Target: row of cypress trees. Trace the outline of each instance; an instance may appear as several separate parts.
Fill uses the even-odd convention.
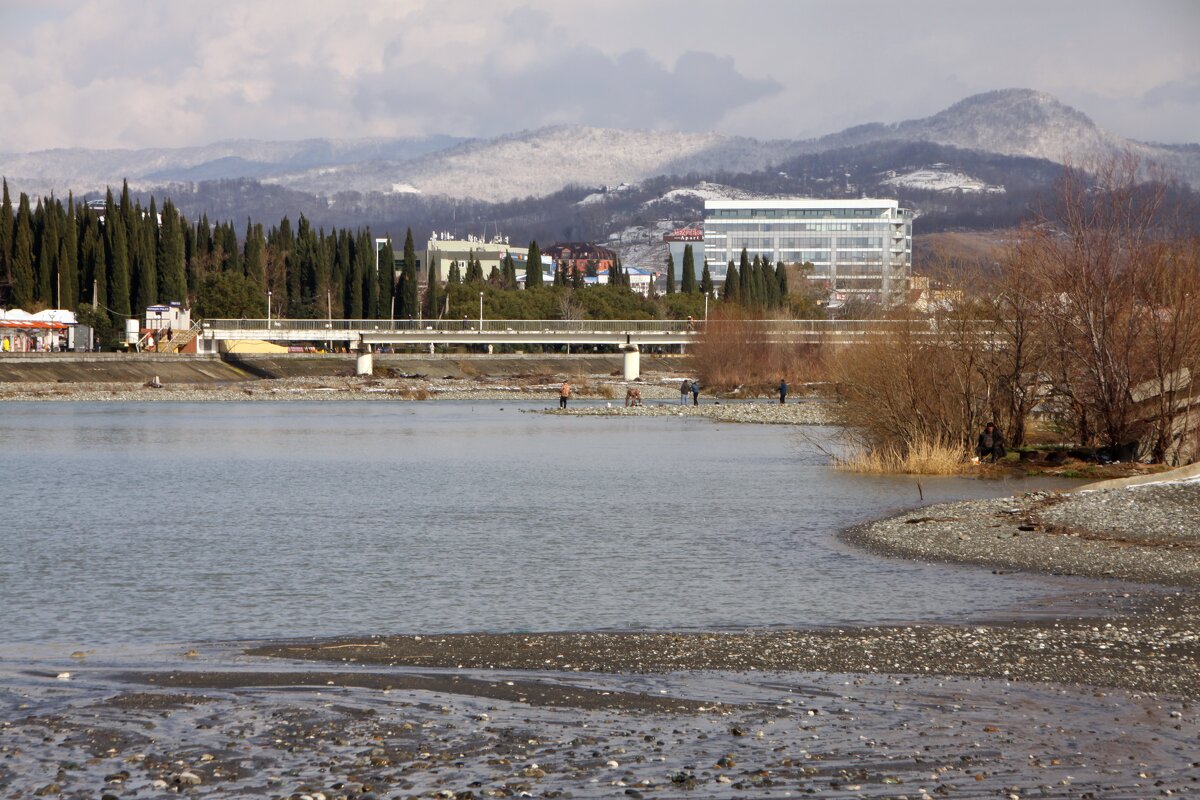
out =
[[[729,262],[722,297],[724,301],[734,302],[749,308],[772,309],[783,307],[786,303],[789,290],[786,270],[782,260],[772,269],[769,259],[762,259],[756,254],[751,262],[744,247],[740,255],[739,264],[735,265],[733,261]]]
[[[687,244],[684,249],[681,280],[679,291],[683,293],[691,293],[712,294],[714,286],[706,258],[703,264],[702,274],[699,283],[696,279],[693,245]],[[666,288],[666,294],[675,294],[675,267],[673,254],[668,253]]]
[[[240,241],[231,221],[211,224],[206,215],[190,224],[168,198],[160,209],[152,196],[147,207],[132,198],[127,182],[117,198],[109,189],[103,202],[86,204],[72,197],[38,199],[34,205],[23,191],[14,205],[5,179],[0,200],[0,300],[26,310],[93,306],[115,320],[135,315],[147,306],[176,300],[197,308],[202,316],[263,316],[269,295],[274,316],[308,317],[359,317],[418,316],[416,260],[411,231],[406,235],[404,269],[395,283],[390,269],[375,266],[394,262],[390,241],[377,252],[369,228],[317,230],[301,215],[295,230],[287,217],[268,230],[249,220]]]

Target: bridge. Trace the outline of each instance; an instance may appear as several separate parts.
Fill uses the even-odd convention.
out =
[[[613,346],[626,353],[625,371],[628,380],[638,375],[637,354],[645,347],[678,347],[682,350],[704,332],[707,323],[702,320],[512,320],[483,319],[441,320],[307,319],[213,319],[202,322],[197,351],[204,353],[218,353],[224,344],[239,341],[264,341],[282,345],[320,345],[340,347],[359,352],[359,373],[370,374],[372,367],[370,355],[381,347],[426,347],[476,345],[490,349],[497,345]],[[756,320],[743,323],[754,335],[787,344],[833,343],[838,344],[860,343],[908,328],[909,322],[885,320]]]

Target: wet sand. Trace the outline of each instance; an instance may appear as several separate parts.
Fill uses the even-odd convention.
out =
[[[1195,747],[1200,726],[1193,703],[1135,692],[912,675],[742,671],[704,671],[650,675],[338,668],[261,671],[265,665],[205,655],[199,664],[135,672],[76,671],[69,680],[26,673],[0,693],[0,781],[10,796],[153,797],[175,792],[211,797],[368,798],[601,797],[1147,797],[1200,790]]]

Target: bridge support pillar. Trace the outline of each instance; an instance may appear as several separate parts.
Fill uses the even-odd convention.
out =
[[[365,343],[360,343],[356,366],[356,374],[359,376],[369,376],[373,375],[373,356],[370,345]]]
[[[627,381],[637,380],[640,376],[640,353],[638,345],[630,343],[622,346],[622,350],[624,354],[623,365],[624,380]]]

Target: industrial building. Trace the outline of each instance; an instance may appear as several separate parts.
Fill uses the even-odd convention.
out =
[[[703,257],[707,259],[715,282],[723,282],[729,261],[737,262],[744,248],[752,260],[756,255],[773,263],[797,264],[812,263],[809,279],[820,283],[830,291],[852,298],[880,301],[899,299],[908,288],[911,276],[912,212],[890,199],[825,200],[821,199],[788,199],[780,200],[705,200]]]

